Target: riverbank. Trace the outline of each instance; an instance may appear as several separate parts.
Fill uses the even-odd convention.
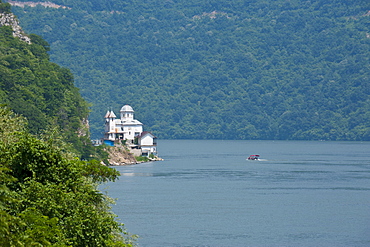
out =
[[[117,145],[113,147],[108,147],[104,150],[108,153],[108,164],[104,164],[110,166],[120,166],[137,164],[146,162],[157,161],[162,161],[163,159],[156,156],[148,157],[139,156],[135,156],[134,154],[128,146],[124,145]]]

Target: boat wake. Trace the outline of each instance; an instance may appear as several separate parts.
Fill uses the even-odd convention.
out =
[[[260,159],[257,161],[269,161],[266,159]]]
[[[254,161],[269,161],[266,159],[260,159],[252,160],[247,158],[246,160],[249,161],[253,162]]]

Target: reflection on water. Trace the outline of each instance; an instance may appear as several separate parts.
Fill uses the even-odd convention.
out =
[[[149,177],[154,175],[151,173],[141,173],[125,172],[121,172],[120,175],[123,176],[130,176],[128,177],[136,176],[140,176]]]
[[[348,142],[228,141],[159,141],[160,155],[165,161],[128,166],[114,167],[122,174],[118,182],[109,184],[109,195],[119,199],[113,209],[131,233],[140,235],[139,246],[370,246],[370,216],[370,143]],[[249,155],[259,153],[264,160],[254,161],[245,160]]]

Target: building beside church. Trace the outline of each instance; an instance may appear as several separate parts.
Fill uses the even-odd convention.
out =
[[[125,140],[126,144],[133,150],[141,151],[141,155],[149,156],[151,154],[157,155],[157,151],[156,149],[157,141],[156,143],[157,138],[149,132],[143,131],[143,124],[139,121],[134,118],[134,111],[132,107],[128,105],[124,105],[120,111],[120,118],[118,118],[112,110],[108,110],[104,117],[105,119],[105,126],[103,142],[107,145],[114,146],[115,143]]]
[[[157,153],[156,146],[156,138],[152,133],[145,131],[138,136],[138,144],[141,150],[143,156],[148,156],[151,154],[155,154]]]

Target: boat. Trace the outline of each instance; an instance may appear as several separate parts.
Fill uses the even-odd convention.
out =
[[[246,159],[249,160],[258,160],[260,156],[258,155],[251,155]]]

